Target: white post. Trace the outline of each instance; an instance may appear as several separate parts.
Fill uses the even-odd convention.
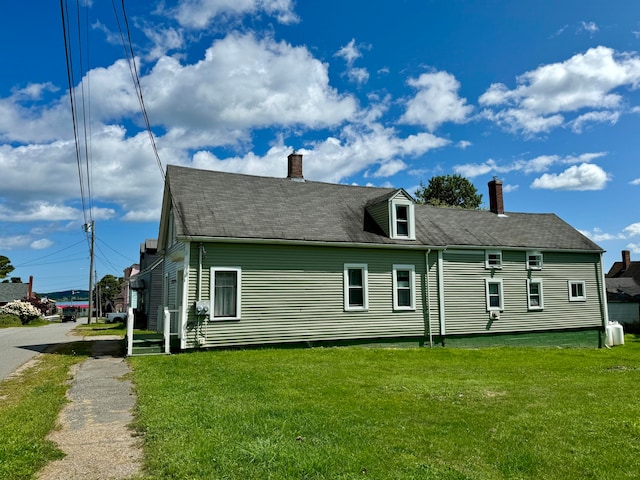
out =
[[[133,308],[129,307],[127,314],[127,356],[132,356],[133,341],[134,317],[133,312]]]
[[[164,349],[166,354],[170,354],[170,327],[171,319],[169,310],[166,307],[164,310],[163,322],[164,338]]]

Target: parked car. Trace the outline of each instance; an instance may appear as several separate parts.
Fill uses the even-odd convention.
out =
[[[127,313],[125,312],[113,312],[111,313],[107,313],[106,320],[107,323],[112,323],[119,322],[126,323],[127,319]]]
[[[74,307],[63,307],[62,309],[61,318],[61,322],[65,322],[70,321],[76,322],[77,320],[77,309]]]

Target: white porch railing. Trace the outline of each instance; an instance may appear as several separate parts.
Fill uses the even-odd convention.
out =
[[[127,356],[131,356],[133,349],[133,339],[134,321],[133,308],[129,306],[127,313]]]
[[[163,312],[163,325],[164,345],[164,349],[166,354],[170,354],[170,345],[171,315],[169,310],[166,307]]]

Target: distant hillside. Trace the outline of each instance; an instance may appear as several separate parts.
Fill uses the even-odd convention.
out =
[[[44,297],[51,299],[51,300],[63,302],[68,301],[89,300],[89,290],[67,290],[65,291],[54,292],[46,293],[37,293],[41,298]]]

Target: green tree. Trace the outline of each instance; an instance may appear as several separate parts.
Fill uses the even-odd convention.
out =
[[[105,308],[108,303],[114,304],[116,297],[120,294],[121,290],[122,279],[109,274],[107,274],[97,283],[94,292],[94,299],[96,298],[95,293],[97,290],[99,297],[96,302],[96,309],[99,303],[103,312]]]
[[[0,255],[0,279],[6,278],[15,268],[10,264],[10,259],[5,256]]]
[[[467,209],[478,209],[482,202],[482,194],[478,194],[476,188],[468,179],[457,174],[452,175],[440,176],[435,176],[430,179],[426,187],[422,181],[415,193],[416,199],[418,203],[427,204],[435,206],[445,206],[462,208]]]

